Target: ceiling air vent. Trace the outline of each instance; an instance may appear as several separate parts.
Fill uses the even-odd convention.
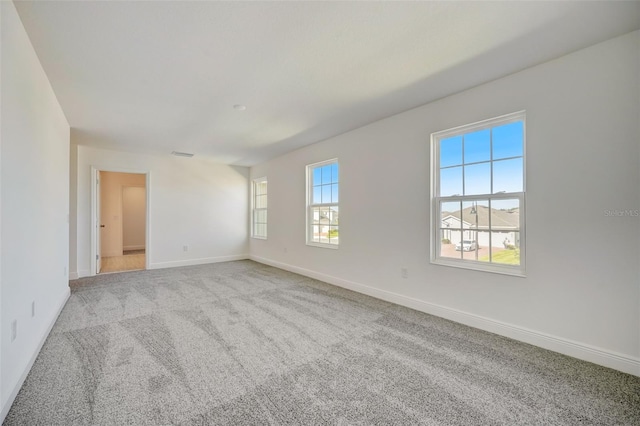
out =
[[[194,156],[194,154],[192,153],[181,152],[177,151],[173,151],[171,154],[175,156],[183,157],[187,157],[189,158]]]

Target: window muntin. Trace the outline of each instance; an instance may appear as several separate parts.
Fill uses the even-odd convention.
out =
[[[259,178],[253,180],[252,191],[252,238],[267,239],[267,178]]]
[[[334,159],[306,166],[307,168],[307,244],[317,246],[331,248],[338,248],[339,244],[339,163]]]
[[[525,113],[519,112],[474,124],[432,134],[432,205],[433,209],[432,232],[432,263],[518,275],[524,275],[524,204],[525,184],[524,177]]]

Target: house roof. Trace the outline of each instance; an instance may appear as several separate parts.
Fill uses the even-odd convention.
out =
[[[111,1],[15,1],[15,6],[72,129],[73,143],[119,150],[161,153],[186,152],[234,165],[251,165],[461,91],[640,28],[640,2],[449,2],[445,1],[371,2]]]
[[[489,228],[489,217],[491,213],[491,223],[492,229],[498,229],[502,228],[519,229],[519,208],[509,209],[511,210],[489,209],[487,206],[477,205],[477,220],[478,228]],[[474,228],[476,224],[476,215],[474,212],[474,207],[467,207],[461,211],[451,212],[442,212],[442,219],[449,217],[453,217],[464,222],[469,227]]]

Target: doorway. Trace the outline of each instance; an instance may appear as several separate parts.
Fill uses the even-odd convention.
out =
[[[96,230],[95,234],[96,266],[94,270],[96,274],[140,270],[147,269],[147,217],[147,175],[140,173],[132,173],[96,170],[96,189],[95,194]]]

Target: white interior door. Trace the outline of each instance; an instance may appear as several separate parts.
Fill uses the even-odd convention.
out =
[[[96,222],[95,220],[96,228],[96,268],[96,274],[100,273],[101,269],[101,234],[104,227],[101,223],[101,204],[100,181],[100,172],[98,170],[95,183],[96,187]]]

